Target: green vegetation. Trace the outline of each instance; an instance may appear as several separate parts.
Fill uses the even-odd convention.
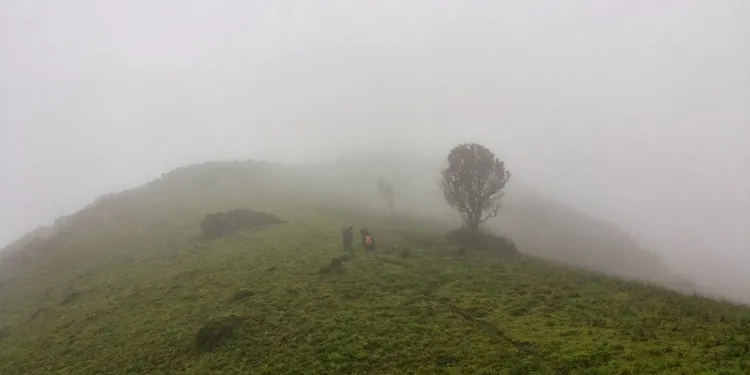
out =
[[[0,258],[0,374],[209,374],[349,373],[542,374],[744,374],[750,372],[750,310],[730,304],[668,291],[503,251],[463,249],[445,238],[451,226],[408,216],[357,210],[333,204],[310,190],[305,196],[286,170],[260,163],[218,163],[179,169],[144,187],[108,196],[59,222],[52,234],[27,242],[23,249],[6,252]],[[245,208],[275,214],[285,223],[235,231],[212,240],[201,235],[200,224],[207,214]],[[368,227],[379,242],[376,256],[365,257],[361,249],[349,254],[340,248],[342,226]]]
[[[512,238],[522,253],[561,263],[577,266],[632,279],[647,280],[689,293],[699,289],[683,276],[675,273],[655,254],[641,248],[637,242],[617,226],[591,217],[585,213],[564,205],[525,183],[519,174],[503,189],[502,206],[496,217],[484,224],[492,230]],[[290,167],[284,169],[283,185],[290,188],[303,187],[294,191],[295,195],[331,206],[355,202],[357,209],[372,212],[385,211],[374,187],[379,177],[390,181],[399,192],[394,214],[417,214],[447,222],[454,228],[463,224],[455,210],[445,203],[444,194],[436,178],[444,167],[442,159],[428,160],[405,155],[368,154],[360,158],[353,157],[326,165]],[[242,163],[237,163],[238,170]]]

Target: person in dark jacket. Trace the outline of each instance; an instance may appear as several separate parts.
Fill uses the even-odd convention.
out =
[[[348,227],[342,230],[342,238],[343,248],[347,250],[351,251],[353,240],[353,226]]]

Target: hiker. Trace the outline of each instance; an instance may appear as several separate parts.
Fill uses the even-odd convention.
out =
[[[342,237],[343,249],[351,251],[351,249],[353,241],[353,226],[348,227],[342,230]]]
[[[364,249],[365,245],[365,239],[366,235],[369,235],[369,230],[368,232],[367,228],[362,228],[360,231],[361,240],[361,244]]]
[[[362,246],[364,249],[366,254],[367,254],[371,251],[375,252],[375,243],[374,239],[368,229],[365,226],[360,232],[362,240]]]

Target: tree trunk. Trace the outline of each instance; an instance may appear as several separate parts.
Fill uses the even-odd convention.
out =
[[[479,230],[479,218],[474,215],[470,213],[471,214],[467,215],[467,219],[466,224],[468,229],[473,232],[478,232]]]
[[[478,224],[476,223],[472,223],[471,225],[470,223],[469,229],[473,232],[477,232],[479,231]]]

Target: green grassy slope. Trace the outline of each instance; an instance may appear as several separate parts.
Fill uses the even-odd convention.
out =
[[[497,218],[486,223],[487,227],[512,238],[523,253],[565,264],[573,265],[631,279],[646,280],[681,291],[691,293],[699,288],[683,276],[672,271],[662,259],[652,252],[642,249],[633,238],[616,225],[589,217],[586,213],[573,209],[526,185],[518,177],[514,177],[506,188],[506,194],[503,198],[503,207]],[[439,158],[432,160],[401,156],[372,154],[357,158],[349,158],[338,163],[298,169],[305,190],[317,190],[318,195],[330,195],[332,201],[355,201],[371,210],[383,209],[385,205],[378,197],[376,185],[378,179],[386,179],[395,185],[397,211],[416,213],[422,216],[434,217],[460,225],[455,211],[445,204],[438,182],[441,167]]]
[[[272,171],[242,174],[189,170],[172,174],[145,187],[109,196],[65,220],[56,234],[0,258],[0,374],[142,374],[355,373],[548,374],[747,373],[750,369],[750,310],[728,304],[679,294],[523,257],[507,258],[485,253],[459,254],[442,241],[443,225],[396,216],[369,215],[316,204],[270,182]],[[290,222],[280,226],[245,231],[211,241],[199,237],[198,225],[206,212],[244,207],[273,212]],[[379,255],[367,258],[360,251],[343,263],[341,272],[319,273],[333,258],[341,256],[339,229],[345,224],[369,227],[378,238]],[[209,320],[234,315],[244,322],[227,342],[211,350],[196,347],[196,333]],[[244,290],[245,298],[234,300],[233,295]]]

